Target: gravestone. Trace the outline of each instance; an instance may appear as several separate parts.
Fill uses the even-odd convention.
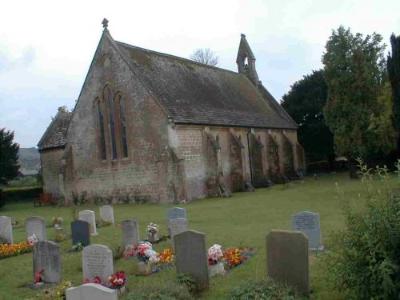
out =
[[[60,282],[61,276],[61,266],[60,247],[55,242],[49,241],[40,241],[35,243],[33,247],[33,270],[34,278],[36,272],[44,271],[41,276],[43,282],[48,283],[56,283]]]
[[[114,218],[114,211],[112,206],[110,205],[105,205],[100,207],[100,217],[102,221],[113,224],[115,223]]]
[[[81,243],[84,247],[89,245],[90,243],[90,226],[88,222],[80,220],[76,220],[72,222],[71,223],[71,224],[72,245],[77,245],[75,244]]]
[[[185,208],[175,207],[170,209],[169,209],[167,213],[168,220],[179,218],[183,218],[187,219],[187,215],[186,210]]]
[[[274,280],[281,283],[286,284],[296,289],[300,293],[308,296],[309,292],[309,267],[308,244],[308,239],[302,232],[296,231],[272,230],[266,237],[267,264],[268,276]]]
[[[124,248],[129,245],[136,245],[138,244],[140,239],[139,234],[139,225],[136,219],[129,219],[129,220],[125,220],[121,222],[122,232],[122,245]]]
[[[95,212],[90,210],[84,210],[79,212],[79,216],[78,219],[84,221],[88,222],[90,226],[90,234],[93,235],[97,235],[96,225],[95,216]]]
[[[292,216],[292,230],[296,231],[300,231],[304,233],[308,238],[309,248],[312,250],[323,250],[323,246],[321,243],[320,220],[320,214],[307,211],[303,211],[296,214]]]
[[[0,216],[0,243],[1,245],[1,240],[4,240],[6,243],[13,244],[13,238],[12,225],[12,221],[10,217],[4,216]]]
[[[200,290],[208,288],[209,284],[208,265],[208,260],[205,239],[205,235],[199,232],[190,230],[178,234],[174,236],[174,244],[176,261],[175,265],[176,265],[177,274],[185,274],[191,276],[195,280],[197,285]]]
[[[95,245],[90,245],[84,248],[82,254],[82,262],[83,276],[84,280],[93,280],[97,276],[101,278],[102,282],[107,282],[109,276],[114,273],[113,261],[113,257],[112,252],[107,246],[103,245],[93,244]]]
[[[183,218],[177,218],[169,220],[169,224],[168,226],[171,240],[173,241],[173,237],[178,234],[180,233],[188,230],[188,223],[187,219]]]
[[[66,300],[118,300],[118,295],[117,290],[108,288],[99,284],[92,283],[88,283],[77,287],[73,287],[66,289]]]
[[[27,238],[35,234],[37,238],[39,241],[43,241],[47,240],[47,235],[45,222],[43,218],[39,217],[28,217],[30,218],[26,219],[25,225]]]

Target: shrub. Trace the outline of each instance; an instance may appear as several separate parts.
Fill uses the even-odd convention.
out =
[[[40,194],[43,192],[41,187],[30,187],[26,188],[14,188],[4,189],[2,193],[2,197],[6,200],[4,201],[17,200],[26,200],[34,198],[39,198]]]
[[[260,280],[256,281],[250,280],[233,289],[229,294],[228,299],[235,300],[245,300],[256,299],[273,300],[277,299],[284,300],[291,300],[298,299],[295,294],[293,290],[283,285],[276,283],[271,280]]]
[[[337,289],[345,293],[347,298],[366,299],[399,299],[400,293],[400,190],[387,192],[387,172],[386,168],[369,169],[361,163],[360,172],[363,183],[366,184],[365,191],[367,191],[365,208],[357,211],[346,205],[344,210],[346,222],[345,229],[332,236],[330,241],[331,251],[327,253],[323,260],[329,271],[331,281]]]

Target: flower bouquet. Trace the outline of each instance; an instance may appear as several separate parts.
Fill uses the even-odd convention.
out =
[[[84,284],[87,283],[92,283],[104,285],[100,277],[98,276],[93,277],[95,278],[85,278],[83,282]]]
[[[208,249],[208,260],[209,276],[212,277],[216,275],[221,275],[225,274],[225,271],[223,262],[224,254],[223,256],[222,246],[217,244],[214,244],[213,246]]]
[[[39,241],[36,235],[34,234],[33,234],[27,238],[27,243],[32,246],[38,242]]]
[[[148,241],[152,243],[160,241],[159,240],[159,229],[158,225],[154,223],[150,223],[147,227],[147,229]]]
[[[53,217],[52,220],[52,224],[54,228],[61,228],[61,226],[63,222],[63,218],[61,217]]]
[[[148,242],[141,242],[136,246],[127,246],[124,253],[124,258],[132,257],[136,257],[138,260],[138,271],[140,275],[148,275],[156,271],[155,266],[159,261],[159,257],[157,252],[152,249],[152,244]]]
[[[223,255],[226,265],[228,269],[231,269],[240,265],[246,261],[252,256],[254,255],[254,249],[252,248],[242,248],[232,247],[234,248],[229,248],[223,251]]]
[[[123,294],[125,292],[126,284],[127,279],[124,271],[119,271],[109,276],[108,280],[109,282],[109,286],[111,289],[115,289],[118,290],[119,295]]]

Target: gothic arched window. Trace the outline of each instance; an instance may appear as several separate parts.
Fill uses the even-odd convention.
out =
[[[107,106],[108,110],[108,115],[109,127],[111,146],[111,155],[112,159],[117,159],[117,149],[116,145],[115,128],[115,112],[112,94],[112,92],[109,86],[104,87],[103,95],[103,99]]]
[[[128,157],[128,152],[126,126],[125,109],[125,105],[123,97],[118,93],[114,100],[114,104],[119,110],[119,114],[118,118],[119,122],[119,128],[120,148],[122,153],[122,157]]]
[[[97,98],[95,102],[97,107],[98,118],[99,134],[99,138],[100,158],[103,160],[107,159],[106,158],[106,144],[105,139],[104,120],[104,114],[101,102],[99,98]]]

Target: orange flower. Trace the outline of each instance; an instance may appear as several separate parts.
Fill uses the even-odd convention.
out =
[[[173,262],[174,258],[174,256],[171,248],[167,248],[163,250],[162,250],[159,255],[160,263],[169,263]]]
[[[227,263],[229,267],[234,267],[242,263],[245,259],[243,255],[242,256],[242,251],[238,248],[229,248],[224,251],[224,258]]]
[[[19,243],[13,244],[0,244],[0,259],[25,253],[32,251],[32,247],[28,242],[24,241]]]

